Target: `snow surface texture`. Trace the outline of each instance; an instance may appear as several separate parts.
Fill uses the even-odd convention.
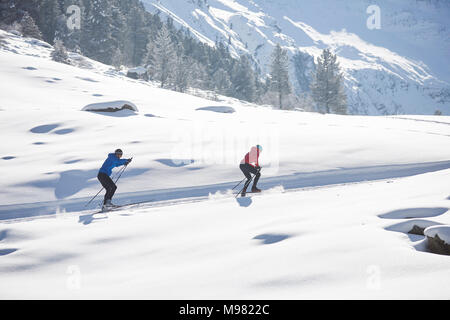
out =
[[[427,1],[395,0],[325,0],[309,1],[287,0],[274,1],[270,0],[143,0],[148,10],[172,17],[177,24],[186,28],[201,41],[213,46],[216,39],[230,45],[230,52],[235,55],[250,54],[264,73],[268,71],[270,55],[278,42],[292,54],[299,50],[317,59],[323,48],[331,48],[338,56],[346,81],[350,112],[354,114],[384,115],[401,114],[432,114],[439,109],[443,114],[450,115],[450,21],[450,3],[446,0]],[[380,9],[381,29],[369,29],[367,25],[370,15],[366,10],[376,4]],[[303,91],[299,83],[294,82],[299,92]],[[292,67],[290,79],[294,79],[294,72]]]
[[[0,48],[0,81],[2,85],[0,104],[0,136],[7,137],[0,154],[2,177],[0,181],[0,298],[37,298],[258,299],[337,298],[433,298],[446,299],[450,296],[449,257],[426,252],[426,236],[407,234],[416,224],[421,228],[450,225],[450,193],[450,117],[419,116],[379,117],[341,116],[274,110],[221,97],[216,102],[157,88],[153,84],[127,78],[110,67],[78,56],[84,69],[52,62],[49,55],[51,49],[5,33],[7,47]],[[123,204],[146,201],[117,212],[98,214],[99,198],[89,208],[84,206],[100,188],[96,175],[107,154],[121,147],[127,156],[135,159],[122,176],[114,203]],[[231,190],[243,177],[237,166],[249,148],[258,143],[265,147],[260,162],[264,169],[260,185],[266,192],[252,197],[235,199]],[[105,113],[81,111],[85,105],[131,100],[139,109],[132,117],[115,117]],[[224,105],[232,108],[235,113],[224,113]]]

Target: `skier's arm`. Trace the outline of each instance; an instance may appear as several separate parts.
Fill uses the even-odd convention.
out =
[[[116,164],[116,168],[117,167],[129,164],[131,161],[131,159],[119,159]]]

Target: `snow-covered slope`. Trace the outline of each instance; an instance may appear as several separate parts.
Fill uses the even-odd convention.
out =
[[[274,44],[279,43],[293,53],[300,51],[316,58],[323,48],[330,48],[339,55],[346,80],[350,111],[355,114],[432,114],[437,110],[450,115],[450,67],[448,63],[450,56],[450,3],[445,0],[427,1],[393,0],[387,1],[357,0],[329,0],[309,1],[287,0],[278,1],[254,0],[143,0],[148,10],[170,16],[180,25],[189,29],[200,40],[211,45],[217,40],[230,44],[230,51],[236,56],[243,53],[250,54],[266,73]],[[381,13],[381,29],[370,30],[367,26],[368,15],[367,8],[371,5],[378,5]],[[299,83],[294,82],[298,91],[304,90]],[[291,72],[294,80],[293,66]]]
[[[423,227],[449,224],[450,117],[418,116],[384,117],[341,116],[274,110],[220,97],[216,102],[157,88],[150,83],[128,79],[108,66],[72,55],[84,68],[55,63],[49,57],[51,47],[43,43],[0,32],[6,42],[0,49],[0,135],[3,140],[0,155],[0,298],[88,298],[217,299],[374,298],[449,298],[448,272],[450,265],[448,257],[426,253],[426,237],[404,234],[413,221]],[[129,207],[120,212],[97,215],[99,199],[86,209],[85,204],[100,188],[96,175],[107,154],[119,147],[135,159],[122,177],[114,202],[121,204],[143,201],[147,203]],[[263,174],[260,185],[267,193],[251,198],[237,199],[229,192],[242,177],[237,165],[250,147],[257,143],[265,146],[261,159]],[[110,112],[82,111],[86,105],[117,107],[119,101],[134,106],[133,110]]]
[[[384,230],[409,220],[404,218],[419,208],[425,219],[417,215],[418,219],[450,224],[449,201],[445,200],[450,171],[445,171],[397,180],[318,188],[283,194],[277,192],[238,202],[233,197],[211,198],[198,202],[158,207],[139,207],[106,215],[94,215],[90,212],[60,215],[53,219],[44,219],[0,225],[0,299],[260,299],[448,299],[450,293],[448,271],[450,267],[450,257],[423,252],[425,237]],[[402,208],[404,215],[393,219],[378,217]],[[445,208],[429,218],[435,207]]]
[[[242,176],[236,167],[249,147],[258,143],[266,146],[263,159],[267,175],[287,176],[293,173],[332,170],[339,168],[445,161],[450,158],[450,148],[446,148],[449,132],[448,117],[433,117],[410,120],[389,118],[347,117],[276,110],[244,104],[234,100],[211,101],[158,88],[150,83],[129,79],[105,65],[86,59],[90,70],[52,62],[49,57],[51,49],[29,40],[8,35],[6,48],[0,50],[2,94],[0,105],[2,121],[1,134],[15,139],[14,143],[2,148],[3,166],[15,174],[0,178],[0,201],[4,204],[58,200],[95,194],[98,187],[95,175],[99,165],[107,153],[120,147],[129,155],[136,155],[133,168],[122,182],[124,191],[137,191],[225,183]],[[113,105],[118,101],[129,101],[138,111],[125,110],[115,113],[99,113],[83,111],[86,106],[96,104]],[[209,107],[232,107],[235,113],[222,113],[227,108],[213,108]],[[323,143],[335,139],[335,143]]]

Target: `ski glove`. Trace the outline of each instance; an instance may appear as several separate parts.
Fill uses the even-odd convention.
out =
[[[126,163],[126,165],[129,165],[132,161],[132,159],[128,159]]]

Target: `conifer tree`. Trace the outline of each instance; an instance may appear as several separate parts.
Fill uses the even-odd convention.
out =
[[[232,74],[233,90],[232,95],[239,99],[251,102],[255,100],[256,96],[255,77],[254,73],[247,56],[243,55],[237,63],[235,63]]]
[[[164,24],[159,32],[155,42],[153,57],[152,56],[153,64],[151,67],[155,77],[161,84],[161,88],[166,88],[164,87],[170,86],[171,78],[173,74],[174,70],[174,66],[176,62],[176,52],[171,37],[168,27]]]
[[[69,57],[66,49],[62,41],[60,40],[56,40],[54,45],[54,49],[52,53],[51,54],[52,60],[62,63],[69,64]]]
[[[173,76],[174,90],[181,92],[185,92],[188,87],[190,83],[191,78],[192,64],[192,60],[184,54],[179,54],[176,59],[176,63]]]
[[[107,0],[93,0],[85,2],[90,4],[85,14],[86,16],[86,20],[84,24],[82,44],[83,50],[90,58],[107,64],[111,63],[112,54],[118,46],[112,35],[112,8]]]
[[[289,95],[292,91],[291,84],[289,78],[289,60],[287,51],[281,48],[282,47],[278,44],[274,50],[272,54],[272,61],[270,69],[270,91],[275,92],[278,97],[278,107],[283,110],[283,100],[285,96]]]
[[[39,29],[34,20],[26,11],[21,20],[21,30],[23,35],[27,37],[31,37],[37,39],[42,40],[42,34]]]
[[[215,91],[220,94],[225,95],[232,95],[232,83],[230,77],[226,71],[224,69],[220,68],[221,69],[217,70],[213,76],[214,86],[214,91]]]
[[[317,68],[313,78],[313,82],[311,85],[312,96],[320,112],[342,114],[347,114],[347,99],[344,88],[343,81],[343,76],[340,70],[339,64],[337,61],[337,56],[332,54],[329,49],[325,49],[317,60]]]
[[[142,63],[146,53],[146,48],[150,31],[146,25],[146,18],[144,12],[137,7],[131,7],[130,11],[127,16],[126,21],[125,33],[124,40],[124,54],[128,63],[134,66],[138,66]]]
[[[112,57],[112,64],[115,68],[116,70],[120,70],[120,69],[124,62],[124,57],[120,48],[117,48],[114,53]]]
[[[40,28],[42,32],[43,38],[46,42],[53,44],[54,42],[58,27],[59,27],[58,23],[58,19],[60,18],[62,13],[59,6],[58,0],[42,0],[39,6],[39,21]]]

